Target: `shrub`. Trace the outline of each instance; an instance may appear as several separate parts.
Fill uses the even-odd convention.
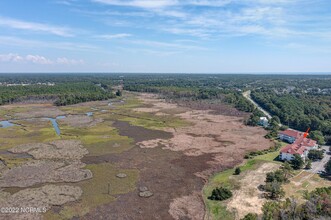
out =
[[[122,96],[122,91],[121,90],[117,90],[116,92],[116,96]]]
[[[268,183],[276,181],[282,183],[287,181],[287,178],[285,176],[285,172],[282,170],[278,170],[274,172],[271,172],[267,173],[266,177],[266,181],[264,182]]]
[[[325,165],[325,171],[327,175],[331,175],[331,158]]]
[[[275,180],[272,182],[268,182],[265,186],[265,191],[268,192],[268,197],[272,199],[276,199],[281,198],[285,195],[285,193],[280,182],[278,182]]]
[[[234,172],[234,175],[240,175],[241,171],[240,167],[237,167]]]
[[[222,201],[232,197],[232,193],[229,189],[222,187],[218,187],[220,188],[217,188],[212,191],[212,195],[207,198],[211,200]]]
[[[308,154],[308,158],[313,161],[322,160],[324,156],[324,152],[321,150],[310,150]]]
[[[294,157],[294,158],[291,162],[291,163],[293,167],[293,168],[297,170],[302,168],[304,164],[304,162],[300,155],[299,154],[295,154]]]
[[[312,167],[312,165],[311,160],[308,160],[307,165],[306,163],[305,169],[311,169]]]

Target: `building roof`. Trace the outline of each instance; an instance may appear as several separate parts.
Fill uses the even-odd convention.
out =
[[[297,154],[301,155],[307,150],[306,147],[300,144],[299,145],[295,143],[294,144],[290,144],[281,149],[281,152],[284,153],[293,154],[291,155]]]
[[[281,134],[295,138],[298,138],[302,136],[303,134],[303,132],[301,132],[294,130],[286,129],[288,130],[282,131],[279,133]]]
[[[318,144],[317,143],[315,140],[313,140],[308,138],[304,138],[302,139],[298,139],[295,143],[297,142],[304,146],[309,147],[313,147]]]

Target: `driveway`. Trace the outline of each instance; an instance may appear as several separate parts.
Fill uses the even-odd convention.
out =
[[[330,160],[331,156],[330,152],[329,151],[329,146],[322,146],[322,149],[325,149],[324,158],[320,161],[312,162],[312,169],[306,171],[314,173],[320,173],[324,171],[325,170],[324,167],[326,163]]]

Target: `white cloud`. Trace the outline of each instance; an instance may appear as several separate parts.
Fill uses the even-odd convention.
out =
[[[92,1],[100,3],[118,6],[123,6],[136,7],[148,9],[151,9],[162,8],[177,5],[179,1],[175,0],[92,0]]]
[[[65,58],[66,57],[60,57],[62,58],[57,58],[56,61],[56,63],[60,64],[71,65],[75,65],[84,64],[84,61],[82,59],[78,60]]]
[[[48,24],[31,22],[23,21],[15,19],[3,17],[0,17],[0,26],[7,27],[15,29],[28,30],[30,31],[43,32],[59,36],[66,37],[70,37],[74,36],[71,30],[67,28],[63,27],[50,25]]]
[[[37,55],[28,55],[25,57],[25,61],[30,62],[37,64],[50,64],[54,63],[52,61],[48,59],[43,56]]]
[[[115,34],[99,35],[95,36],[96,38],[107,39],[107,40],[116,39],[126,38],[131,36],[133,35],[125,33],[121,33],[119,34]]]
[[[232,2],[234,0],[93,0],[91,1],[111,5],[120,6],[137,7],[147,9],[156,9],[172,7],[177,6],[183,6],[187,5],[196,6],[201,6],[218,7],[226,5]],[[283,0],[278,0],[281,1]]]
[[[8,54],[0,54],[0,62],[15,63],[29,63],[45,65],[53,65],[57,64],[64,65],[77,65],[84,64],[84,61],[82,60],[69,59],[65,57],[56,58],[55,60],[50,59],[40,55],[33,55],[29,54],[25,56],[17,55],[19,54],[10,53]]]
[[[8,54],[0,54],[0,62],[18,62],[23,60],[23,57],[20,56],[16,54],[10,53]]]
[[[132,27],[136,25],[140,28],[144,28],[150,30],[162,31],[177,35],[190,36],[207,39],[217,39],[221,37],[234,36],[254,35],[275,38],[311,36],[319,37],[328,35],[329,33],[325,16],[319,19],[317,11],[311,12],[307,11],[309,8],[316,9],[315,4],[317,2],[310,0],[90,0],[90,1],[104,4],[112,6],[131,7],[131,9],[123,10],[117,10],[116,7],[112,7],[111,13],[106,10],[105,15],[110,16],[112,20],[122,21],[122,25],[129,22]],[[307,17],[316,19],[312,24],[319,22],[320,26],[325,28],[320,30],[315,30],[316,26],[307,29]],[[147,17],[153,17],[156,22],[145,22],[146,26],[142,26],[139,16],[143,19]],[[135,20],[127,16],[128,14],[139,18]],[[304,11],[310,16],[301,16]],[[319,3],[323,0],[317,0]],[[120,26],[121,22],[117,22]],[[107,24],[113,25],[111,22]]]

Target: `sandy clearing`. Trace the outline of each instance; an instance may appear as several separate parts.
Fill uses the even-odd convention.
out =
[[[257,187],[262,184],[263,184],[266,177],[266,173],[273,171],[278,169],[280,165],[273,163],[263,163],[258,169],[250,171],[243,175],[245,175],[240,181],[240,189],[233,192],[233,196],[227,205],[227,209],[234,211],[236,215],[236,219],[242,219],[246,214],[251,213],[262,214],[262,209],[261,211],[262,206],[266,200],[266,199],[262,197],[263,192],[259,191]]]

